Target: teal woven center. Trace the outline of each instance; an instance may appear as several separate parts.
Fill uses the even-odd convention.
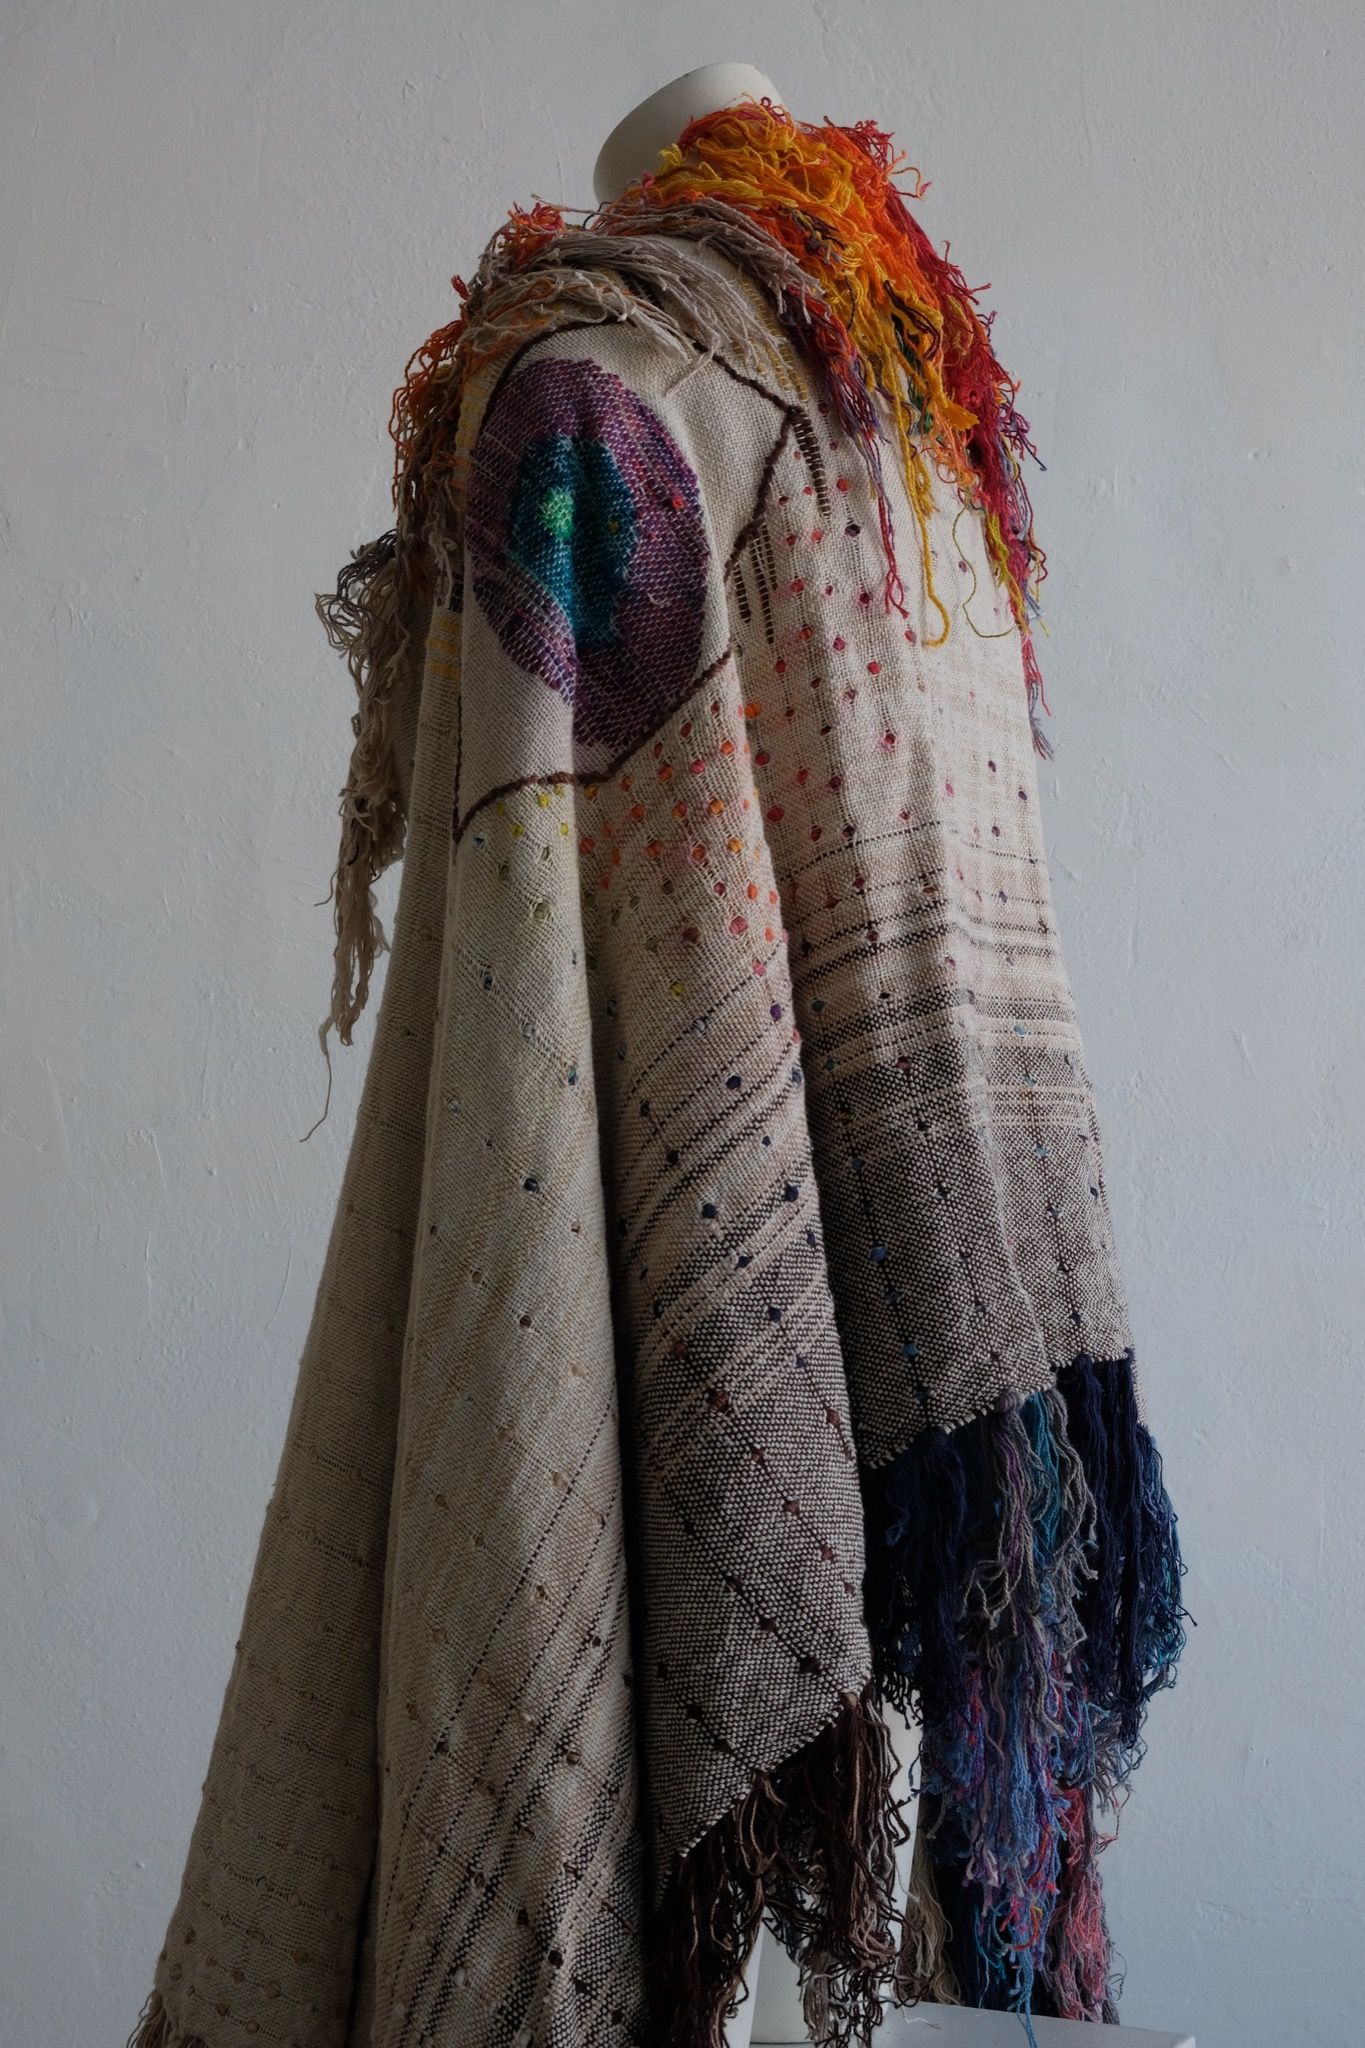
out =
[[[508,552],[549,594],[564,612],[578,648],[606,646],[616,637],[616,602],[624,589],[637,535],[637,515],[630,491],[609,449],[600,441],[556,433],[533,440],[522,454],[508,527]]]

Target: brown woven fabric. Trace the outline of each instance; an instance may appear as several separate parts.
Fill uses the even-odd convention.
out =
[[[1092,1098],[1049,891],[1018,632],[991,575],[978,520],[941,484],[929,530],[948,639],[906,575],[908,617],[883,608],[872,485],[758,293],[718,249],[660,235],[641,258],[576,235],[531,332],[473,376],[442,471],[442,513],[405,556],[403,528],[360,556],[327,613],[362,682],[352,820],[404,861],[389,964],[353,1143],[185,1874],[141,2030],[142,2048],[603,2048],[616,2043],[712,2044],[764,1913],[799,1954],[816,2038],[866,2037],[886,1998],[916,1977],[951,1995],[953,1905],[918,1883],[904,1949],[893,1911],[891,1770],[878,1702],[899,1692],[869,1624],[867,1474],[1050,1399],[1075,1358],[1132,1363]],[[1077,1545],[1096,1520],[1076,1453]],[[896,474],[887,477],[899,533],[916,530]]]

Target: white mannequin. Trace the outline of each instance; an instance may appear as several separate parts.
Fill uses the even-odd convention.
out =
[[[707,65],[675,78],[635,106],[613,129],[602,146],[593,171],[594,190],[599,205],[617,196],[629,183],[654,166],[661,151],[673,143],[690,120],[749,97],[786,105],[773,83],[755,67],[741,62]],[[796,1972],[777,1943],[768,1944],[772,1958],[760,1987],[760,1951],[764,1945],[761,1928],[744,1977],[749,1994],[726,2031],[726,2048],[749,2048],[757,2010],[761,2009],[765,2022],[761,2039],[794,2038],[804,2031],[799,2015]],[[903,1797],[909,1789],[905,1758],[913,1750],[903,1726],[894,1718],[890,1730],[903,1773],[896,1792]],[[901,1895],[909,1870],[901,1869]]]
[[[661,151],[673,143],[690,120],[751,96],[783,104],[773,83],[752,65],[737,62],[707,65],[675,78],[635,106],[612,130],[599,152],[593,175],[594,191],[599,204],[618,196],[628,183],[653,167]]]

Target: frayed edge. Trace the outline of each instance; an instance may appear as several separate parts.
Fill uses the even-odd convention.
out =
[[[1112,1948],[1104,1920],[1096,1858],[1108,1839],[1094,1820],[1096,1803],[1116,1810],[1142,1751],[1140,1727],[1148,1699],[1173,1679],[1184,1636],[1178,1586],[1184,1569],[1155,1446],[1138,1415],[1131,1351],[1116,1361],[1079,1356],[1051,1388],[951,1432],[926,1430],[890,1465],[864,1474],[868,1527],[867,1614],[886,1696],[922,1723],[920,1828],[963,2002],[1098,2021],[1114,2009]]]
[[[202,2036],[195,2034],[185,2034],[174,2029],[160,1992],[154,1989],[148,1996],[124,2048],[206,2048]]]
[[[895,1848],[907,1835],[893,1791],[895,1763],[886,1728],[869,1694],[848,1694],[839,1717],[792,1758],[758,1779],[743,1800],[684,1856],[672,1874],[652,1931],[648,1972],[658,2040],[668,2048],[724,2048],[725,2028],[742,2001],[744,1971],[765,1916],[798,1966],[807,2033],[822,2048],[869,2042],[885,2011],[883,1991],[895,1965]]]
[[[336,939],[331,1007],[321,1035],[325,1053],[327,1029],[336,1026],[342,1043],[350,1045],[353,1025],[366,1002],[375,961],[388,944],[377,909],[372,883],[403,853],[405,817],[396,740],[398,701],[412,649],[404,623],[397,532],[392,531],[357,549],[338,575],[334,591],[316,594],[315,608],[333,648],[345,654],[360,703],[351,721],[354,741],[346,783],[340,793],[341,840],[331,888]]]

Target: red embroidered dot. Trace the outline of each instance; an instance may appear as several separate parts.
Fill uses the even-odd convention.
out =
[[[868,673],[874,675],[879,674],[881,665],[878,661],[872,660],[867,665]]]

